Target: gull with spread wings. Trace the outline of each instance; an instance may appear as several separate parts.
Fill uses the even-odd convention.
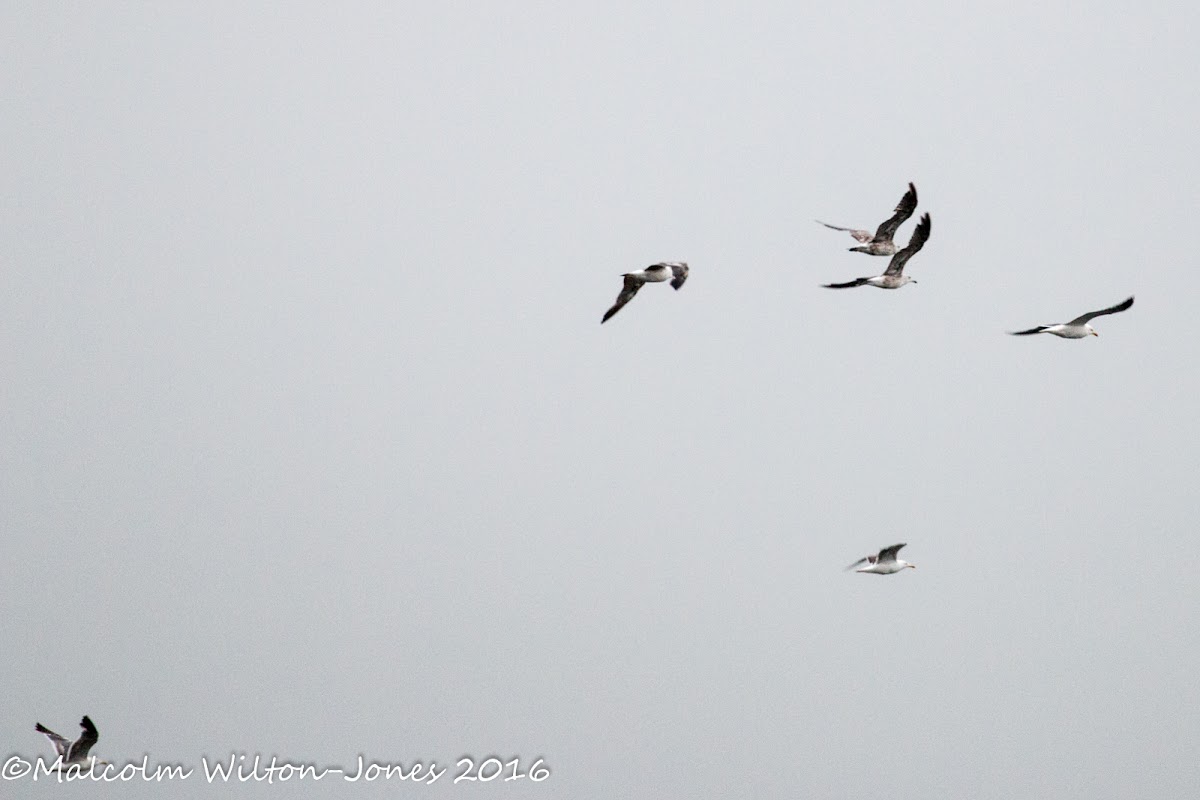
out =
[[[1116,305],[1100,310],[1086,313],[1068,322],[1041,326],[1021,331],[1011,332],[1011,335],[1022,336],[1045,333],[1068,339],[1079,339],[1099,335],[1089,323],[1093,318],[1122,312],[1129,309],[1134,304],[1134,297],[1131,296],[1124,301]]]
[[[629,302],[646,283],[664,282],[670,279],[670,285],[677,290],[682,286],[688,277],[689,269],[686,262],[659,262],[639,271],[623,274],[624,282],[623,287],[614,304],[604,315],[602,319],[602,324],[607,321]]]
[[[901,543],[880,550],[878,554],[866,556],[847,567],[846,572],[854,568],[856,572],[878,574],[892,574],[901,571],[906,568],[916,568],[916,565],[897,558],[897,552],[907,544]],[[861,564],[867,564],[867,566],[856,569]]]
[[[820,224],[835,230],[848,232],[856,240],[864,244],[862,246],[848,248],[853,252],[860,252],[878,256],[893,255],[897,249],[892,239],[900,225],[912,215],[917,205],[917,194],[914,184],[910,182],[907,190],[894,210],[893,216],[879,225],[874,234],[867,230],[844,228],[815,220]]]
[[[73,742],[45,727],[40,722],[35,724],[35,730],[43,734],[50,740],[62,762],[62,767],[78,764],[82,765],[88,762],[88,753],[97,742],[99,738],[97,728],[86,714],[79,723],[83,730],[78,739]],[[104,765],[110,763],[105,761],[99,761],[95,763]]]

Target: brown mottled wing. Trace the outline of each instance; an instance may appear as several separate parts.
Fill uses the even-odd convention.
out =
[[[70,761],[84,759],[92,747],[99,739],[97,730],[89,717],[85,715],[80,722],[83,732],[77,740],[70,747],[65,760]]]
[[[931,218],[927,212],[922,217],[914,231],[908,245],[893,256],[884,274],[891,276],[899,276],[902,272],[907,261],[921,249],[929,238],[931,230]]]
[[[917,194],[914,184],[910,182],[907,190],[894,210],[894,215],[879,226],[874,236],[874,241],[891,241],[900,225],[912,215],[918,203]]]
[[[869,231],[835,226],[818,220],[814,220],[818,223],[835,230],[847,232],[856,240],[862,243],[866,243],[871,241],[872,235]]]
[[[673,277],[669,284],[676,290],[680,289],[686,280],[689,274],[689,268],[686,262],[666,262],[672,271]]]
[[[614,304],[604,315],[602,319],[602,324],[612,317],[632,299],[637,293],[644,283],[640,278],[627,274],[624,278],[624,285]]]
[[[1080,325],[1085,324],[1094,318],[1101,316],[1122,312],[1129,309],[1134,304],[1134,297],[1132,296],[1118,304],[1105,309],[1086,313],[1072,320],[1066,324],[1073,325]]]

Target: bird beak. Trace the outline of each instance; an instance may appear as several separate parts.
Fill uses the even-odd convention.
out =
[[[1094,336],[1099,336],[1098,332],[1097,332],[1093,330],[1091,333]]]
[[[911,568],[916,569],[916,565],[910,563],[908,566]]]

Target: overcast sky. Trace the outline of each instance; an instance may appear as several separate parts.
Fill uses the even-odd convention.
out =
[[[182,783],[89,786],[99,797],[277,797],[275,786],[208,787],[200,762],[256,753],[325,768],[435,760],[452,771],[429,788],[308,780],[288,795],[530,798],[1131,798],[1188,796],[1200,782],[1199,586],[1193,571],[1200,444],[1195,226],[1198,195],[1196,5],[1021,3],[796,4],[294,3],[264,8],[205,4],[6,3],[0,11],[0,680],[0,755],[50,753],[34,722],[74,737],[85,712],[99,725],[101,759],[187,765],[198,773]],[[916,286],[831,292],[818,284],[880,273],[887,260],[846,251],[853,240],[812,220],[874,228],[911,182],[933,220],[931,241],[906,267]],[[692,276],[680,291],[652,284],[601,328],[625,272],[661,260],[689,261]],[[1137,304],[1082,341],[1004,334],[1114,304],[1133,293]],[[451,785],[460,757],[548,764],[549,779]],[[902,540],[918,569],[883,577],[841,571],[859,556]],[[0,785],[4,797],[59,797],[62,787],[22,779]]]

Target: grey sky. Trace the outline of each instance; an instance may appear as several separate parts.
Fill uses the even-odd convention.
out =
[[[296,796],[678,797],[902,798],[1183,798],[1200,783],[1194,552],[1198,444],[1195,221],[1197,204],[1195,5],[912,4],[555,5],[295,4],[285,12],[236,4],[6,4],[0,14],[0,443],[0,668],[3,753],[47,754],[35,720],[73,737],[84,712],[99,725],[101,758],[199,765],[235,751],[349,769],[359,753],[381,762],[544,757],[549,780],[415,788],[324,782],[290,787]],[[822,290],[817,284],[878,273],[887,261],[846,252],[852,240],[811,220],[875,227],[913,180],[933,236],[906,269],[921,282],[895,292]],[[624,272],[661,260],[688,260],[692,276],[680,292],[652,285],[602,328]],[[1135,293],[1133,310],[1095,322],[1100,338],[1077,342],[1003,335],[1118,302]],[[842,573],[845,563],[898,540],[918,568],[890,578]],[[228,797],[196,776],[179,785],[92,786],[100,797]],[[59,788],[17,780],[0,787],[5,797],[48,797]],[[60,671],[91,660],[82,684]],[[243,785],[237,796],[267,796],[274,787]]]

